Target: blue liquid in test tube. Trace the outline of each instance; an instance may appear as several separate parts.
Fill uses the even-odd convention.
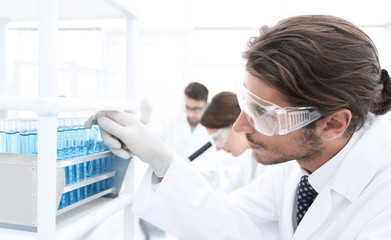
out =
[[[74,190],[75,194],[75,202],[80,202],[78,201],[82,200],[81,195],[81,189],[79,188]]]
[[[19,129],[20,137],[19,135],[20,153],[25,154],[31,154],[30,151],[29,147],[30,145],[29,137],[30,133],[29,127],[28,120],[23,120],[19,121],[20,126]]]
[[[0,152],[6,152],[6,138],[5,125],[5,121],[7,120],[0,120]]]
[[[82,192],[83,199],[88,198],[89,197],[88,192],[88,188],[89,187],[85,186],[81,188]]]
[[[18,131],[17,130],[16,124],[17,124],[16,120],[8,120],[6,124],[6,152],[11,153],[18,153],[22,152],[20,150],[19,135],[20,135]]]
[[[37,154],[37,120],[31,120],[29,124],[30,124],[30,136],[29,134],[30,141],[29,139],[30,145],[30,150],[31,154]]]
[[[82,164],[83,175],[83,179],[87,179],[89,177],[88,170],[88,162],[84,162],[80,164]]]
[[[97,120],[93,120],[92,123],[91,129],[89,130],[90,136],[89,134],[88,154],[91,154],[95,152],[97,141],[99,128],[97,124]]]
[[[59,119],[58,121],[57,132],[57,161],[63,161],[65,158],[64,147],[65,149],[65,137],[64,128],[65,128],[63,119]]]
[[[67,197],[68,199],[67,193],[63,193],[65,194],[62,194],[61,201],[60,199],[59,209],[61,209],[67,206]]]

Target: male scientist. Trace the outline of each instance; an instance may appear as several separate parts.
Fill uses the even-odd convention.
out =
[[[185,158],[189,156],[200,147],[207,142],[209,138],[206,129],[199,123],[204,110],[205,110],[207,104],[209,91],[208,91],[207,87],[200,83],[196,82],[190,82],[184,90],[184,103],[183,110],[177,116],[171,116],[167,119],[163,119],[155,129],[158,135],[166,145],[181,157]]]
[[[283,20],[258,37],[250,39],[248,48],[244,55],[247,74],[238,91],[241,113],[234,126],[235,131],[244,132],[255,157],[259,163],[275,165],[253,183],[228,195],[217,194],[209,187],[207,182],[182,161],[143,125],[134,116],[120,112],[101,112],[96,115],[105,142],[116,155],[127,158],[131,151],[152,166],[134,199],[134,212],[165,230],[186,239],[294,239],[298,240],[309,239],[323,240],[338,239],[389,239],[391,235],[391,125],[381,116],[390,109],[391,95],[390,78],[386,70],[381,69],[376,48],[370,38],[361,30],[350,22],[336,17],[319,15],[293,17]],[[120,139],[128,148],[121,148]]]

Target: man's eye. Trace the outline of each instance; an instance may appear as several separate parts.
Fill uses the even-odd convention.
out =
[[[258,115],[263,115],[267,113],[266,109],[258,105],[255,106],[255,111],[257,114]]]

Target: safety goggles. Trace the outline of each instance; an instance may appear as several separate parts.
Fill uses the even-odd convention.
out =
[[[241,84],[239,85],[237,95],[238,101],[241,109],[245,114],[246,118],[256,131],[268,136],[279,135],[284,135],[303,127],[315,121],[321,117],[320,113],[316,111],[314,107],[281,107],[265,100],[260,98],[251,92]]]
[[[230,132],[232,128],[231,125],[230,127],[222,128],[218,129],[216,132],[211,135],[212,142],[215,146],[219,148],[223,148],[228,138]]]

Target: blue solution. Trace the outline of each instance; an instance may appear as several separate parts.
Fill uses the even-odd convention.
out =
[[[93,186],[93,184],[91,184],[87,186],[87,196],[89,197],[93,195],[94,195]]]
[[[93,190],[94,194],[96,194],[102,191],[101,186],[101,182],[100,181],[98,182],[93,183]]]
[[[83,199],[90,197],[88,195],[88,188],[89,187],[85,186],[81,188],[81,192],[83,197]]]
[[[6,133],[6,152],[9,153],[21,153],[20,149],[19,136],[20,135],[19,132],[13,131],[11,131]]]
[[[76,127],[72,127],[70,128],[71,138],[71,144],[72,154],[72,158],[81,156],[81,153],[79,151],[79,132],[77,128]]]
[[[0,131],[0,152],[6,152],[6,135],[4,131]]]
[[[75,176],[74,181],[79,182],[82,178],[82,167],[81,165],[83,164],[76,164],[74,165],[75,171]]]
[[[93,176],[94,174],[94,170],[93,172],[94,166],[94,160],[90,161],[88,161],[87,164],[87,175],[86,173],[87,178]]]
[[[75,176],[75,170],[74,165],[71,165],[66,167],[65,168],[66,184],[73,184],[75,180],[74,178]]]
[[[115,156],[111,156],[107,157],[107,163],[106,161],[107,166],[107,170],[108,172],[112,171],[112,158]]]
[[[101,159],[101,171],[102,173],[106,173],[108,172],[107,165],[107,161],[108,157],[105,157]]]
[[[82,200],[81,195],[81,189],[79,188],[74,190],[75,198],[75,202],[80,202],[78,201]]]
[[[79,152],[81,156],[87,155],[88,151],[88,134],[87,129],[83,128],[80,128],[76,131],[78,131],[79,137]]]
[[[64,195],[63,193],[60,201],[59,208],[58,208],[59,210],[67,206],[67,195],[65,192]]]
[[[24,132],[20,132],[20,153],[25,154],[32,154],[31,150],[30,149],[30,136],[29,138],[30,133],[27,131],[22,131]]]
[[[64,160],[65,156],[64,150],[65,140],[64,131],[63,127],[58,127],[57,132],[57,161],[61,161]]]
[[[30,132],[29,137],[30,147],[29,152],[32,154],[37,154],[38,150],[37,152],[37,131],[36,129],[32,129]]]
[[[106,182],[105,183],[106,187],[107,188],[103,190],[106,190],[110,188],[113,187],[112,184],[112,178],[109,178],[102,181]]]
[[[94,160],[95,162],[94,175],[101,175],[102,171],[101,166],[101,159],[98,159]]]
[[[71,205],[75,203],[76,201],[75,195],[74,191],[70,191],[69,193],[68,191],[68,197],[69,195],[68,200],[68,205]]]
[[[70,126],[65,126],[64,131],[64,159],[71,159],[73,157],[72,142],[72,136],[73,138],[72,132],[70,128]]]
[[[87,179],[89,177],[88,170],[88,162],[82,162],[84,163],[80,163],[82,164],[83,178],[83,179]]]
[[[108,190],[107,185],[106,179],[104,180],[102,180],[101,183],[101,187],[102,191],[106,190],[107,188]]]
[[[95,124],[97,123],[95,119],[93,122],[94,125],[92,125],[90,131],[89,130],[90,136],[89,134],[88,149],[88,154],[91,154],[95,152],[96,144],[97,144],[97,140],[99,129],[99,127]]]

